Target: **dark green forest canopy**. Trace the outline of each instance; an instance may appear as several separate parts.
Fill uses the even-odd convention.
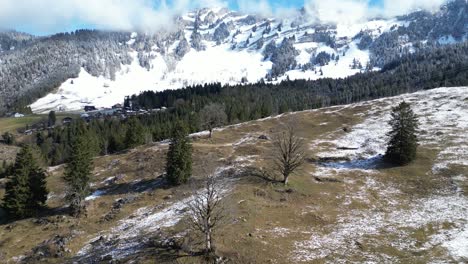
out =
[[[344,104],[396,95],[403,93],[439,87],[468,85],[468,43],[459,44],[432,49],[403,57],[388,64],[379,71],[362,73],[343,79],[321,79],[313,81],[305,80],[283,81],[278,84],[267,83],[263,82],[245,85],[225,86],[218,84],[211,84],[199,85],[178,90],[168,90],[160,92],[148,91],[128,98],[134,105],[149,109],[165,107],[171,107],[190,102],[190,106],[194,111],[198,111],[210,102],[216,102],[224,104],[231,123],[234,119],[247,120],[243,116],[258,115],[254,112],[260,112],[260,116],[265,116],[261,113],[262,108],[271,108],[273,111],[265,114],[279,113],[289,110],[294,111],[322,107],[331,105]]]
[[[125,120],[108,119],[91,121],[87,127],[88,137],[92,143],[95,154],[106,154],[118,152],[136,146],[127,144],[129,140],[127,131],[141,124],[145,130],[137,134],[129,133],[137,137],[145,138],[132,138],[131,142],[148,142],[148,138],[157,141],[170,138],[175,124],[180,121],[186,124],[190,133],[201,131],[202,127],[199,117],[199,111],[212,102],[223,105],[230,124],[253,120],[290,111],[297,111],[351,103],[380,98],[432,88],[468,85],[468,42],[429,50],[403,57],[388,64],[379,71],[362,73],[343,79],[322,79],[314,81],[303,80],[285,81],[275,84],[261,82],[254,84],[227,86],[219,84],[207,84],[176,90],[157,92],[147,91],[126,99],[126,104],[149,109],[168,107],[164,110],[141,116],[137,119]],[[70,157],[71,142],[79,125],[73,123],[69,126],[59,127],[37,136],[37,142],[51,165],[63,163]]]

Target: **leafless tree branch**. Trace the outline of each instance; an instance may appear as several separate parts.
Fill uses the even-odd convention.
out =
[[[300,167],[304,164],[306,158],[305,143],[303,139],[297,135],[295,127],[291,125],[286,125],[286,129],[275,137],[273,142],[274,150],[273,160],[276,169],[280,172],[283,177],[283,183],[286,184],[288,183],[289,176],[295,172]]]
[[[205,249],[205,253],[212,253],[214,250],[214,246],[213,235],[224,222],[226,218],[225,208],[222,199],[223,198],[222,193],[225,188],[220,178],[215,175],[207,175],[204,180],[202,189],[195,192],[193,200],[189,202],[188,206],[189,210],[189,222],[194,230],[202,234],[204,238]]]

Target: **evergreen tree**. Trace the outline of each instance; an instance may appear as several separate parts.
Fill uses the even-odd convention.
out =
[[[136,147],[145,143],[145,133],[144,128],[140,121],[140,120],[135,117],[131,117],[133,118],[130,118],[127,124],[127,128],[125,136],[125,144],[126,148],[132,148]]]
[[[385,155],[385,159],[390,162],[397,165],[405,165],[413,161],[416,157],[418,143],[417,134],[418,122],[416,116],[408,103],[402,102],[392,110],[392,118],[389,123],[392,128],[388,135],[390,139],[387,150]]]
[[[38,166],[34,165],[31,170],[29,177],[29,186],[31,193],[31,195],[28,203],[28,207],[33,210],[37,210],[45,206],[47,200],[48,192],[47,187],[46,174],[44,170]],[[35,164],[35,159],[30,165]]]
[[[49,127],[54,126],[55,126],[56,122],[56,116],[55,111],[50,111],[48,117],[48,125]]]
[[[186,126],[182,123],[179,122],[174,128],[172,137],[167,156],[166,172],[168,181],[173,185],[179,185],[187,182],[192,173],[192,148],[188,134]]]
[[[18,154],[10,177],[5,187],[5,196],[3,202],[3,207],[12,218],[22,218],[30,216],[36,211],[45,205],[48,192],[46,186],[46,175],[43,169],[40,168],[33,154],[33,151],[30,146],[25,145]]]
[[[66,198],[70,205],[70,211],[71,215],[78,217],[85,212],[85,207],[84,202],[85,198],[89,193],[89,187],[90,177],[92,170],[92,153],[87,142],[85,135],[79,135],[72,145],[70,161],[66,166],[64,178],[68,186],[68,190]]]

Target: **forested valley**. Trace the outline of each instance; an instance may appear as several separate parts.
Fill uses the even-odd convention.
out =
[[[166,111],[159,111],[148,115],[119,120],[113,119],[93,120],[87,125],[80,119],[67,126],[58,126],[46,132],[40,132],[35,135],[33,140],[41,150],[48,164],[55,165],[66,162],[70,158],[71,144],[76,136],[86,133],[95,155],[102,155],[114,153],[150,142],[168,139],[175,124],[179,121],[185,123],[191,134],[208,128],[200,120],[199,112],[205,107],[211,104],[221,105],[226,115],[226,125],[254,120],[291,111],[298,111],[357,102],[439,87],[459,86],[468,85],[468,43],[464,43],[432,49],[403,57],[388,64],[379,71],[362,73],[343,79],[322,79],[314,81],[300,80],[287,80],[276,84],[262,82],[258,83],[232,86],[223,86],[219,84],[208,84],[181,89],[158,92],[151,91],[125,98],[125,104],[137,108],[153,109],[166,107]]]

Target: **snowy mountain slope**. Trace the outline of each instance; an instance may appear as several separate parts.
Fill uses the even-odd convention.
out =
[[[234,52],[223,46],[216,46],[200,52],[193,50],[186,54],[182,60],[178,62],[174,69],[170,71],[163,56],[157,55],[151,62],[152,69],[148,70],[140,66],[136,57],[136,52],[132,53],[133,61],[131,65],[123,65],[121,71],[117,73],[115,80],[110,80],[102,76],[94,77],[88,73],[82,68],[78,77],[70,79],[61,85],[58,91],[50,94],[40,99],[31,105],[34,112],[46,112],[50,110],[63,110],[70,111],[82,109],[84,105],[90,104],[99,107],[108,107],[122,102],[124,97],[147,90],[156,90],[175,89],[190,85],[217,82],[228,84],[240,83],[243,77],[257,81],[266,75],[271,67],[271,63],[263,61],[260,54],[252,54],[246,51]]]
[[[12,104],[9,98],[28,97],[34,112],[45,112],[52,109],[69,111],[80,110],[86,103],[105,108],[122,101],[124,96],[147,90],[176,89],[190,85],[217,82],[225,84],[234,84],[242,82],[256,82],[263,78],[269,81],[292,79],[342,78],[366,70],[375,70],[403,54],[415,52],[421,49],[466,40],[468,24],[467,7],[468,3],[464,0],[457,0],[443,7],[438,13],[416,12],[407,16],[387,19],[375,19],[355,24],[318,24],[310,21],[310,17],[302,10],[287,18],[267,18],[235,12],[222,8],[200,9],[177,18],[172,29],[155,34],[133,33],[110,33],[90,31],[82,31],[69,35],[58,35],[42,39],[20,50],[0,56],[0,79],[4,81],[0,89],[6,100],[0,100],[0,106]],[[25,93],[30,90],[40,90],[42,98],[35,102]],[[34,56],[25,65],[10,62],[23,56]],[[35,60],[34,54],[38,49],[42,51]],[[44,91],[56,91],[45,96]]]

